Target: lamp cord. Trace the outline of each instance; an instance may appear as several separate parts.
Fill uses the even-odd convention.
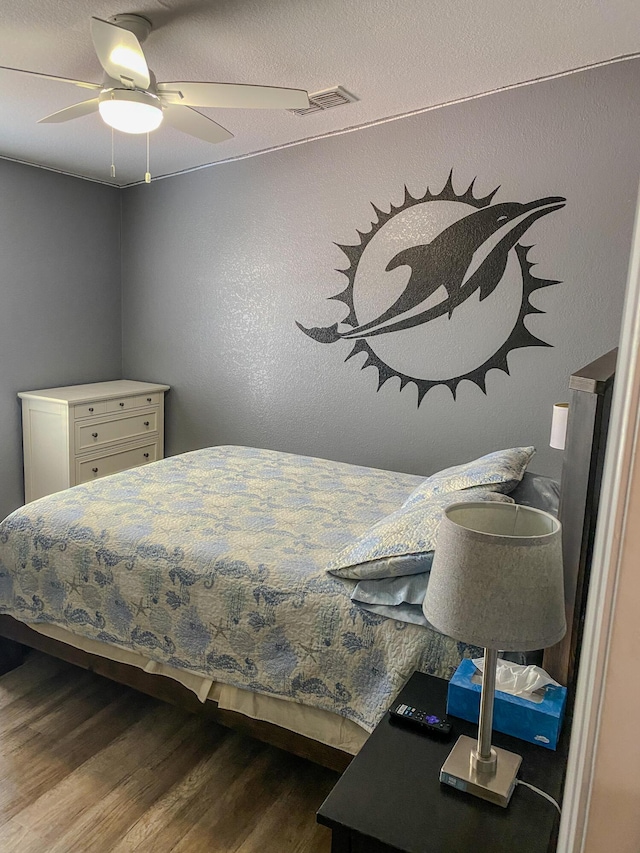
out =
[[[526,782],[516,778],[516,784],[524,786],[528,788],[541,796],[547,800],[554,805],[557,810],[560,815],[561,813],[561,809],[558,803],[552,796],[538,788]]]

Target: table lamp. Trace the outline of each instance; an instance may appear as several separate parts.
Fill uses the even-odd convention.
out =
[[[505,807],[509,804],[521,760],[520,755],[491,746],[493,711],[498,651],[528,651],[548,647],[559,641],[566,631],[561,543],[561,525],[555,517],[543,511],[518,505],[486,501],[453,504],[444,511],[438,534],[429,583],[423,605],[424,615],[432,626],[448,636],[485,649],[477,744],[473,738],[463,736],[459,738],[440,771],[440,781]]]

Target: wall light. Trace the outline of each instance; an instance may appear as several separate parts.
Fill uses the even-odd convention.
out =
[[[148,133],[158,128],[163,118],[162,109],[159,99],[153,94],[137,90],[121,89],[111,89],[101,93],[99,97],[99,112],[106,124],[119,131],[135,134]]]
[[[567,431],[569,407],[569,403],[556,403],[553,407],[552,423],[550,441],[550,447],[561,450],[565,450],[566,435]]]

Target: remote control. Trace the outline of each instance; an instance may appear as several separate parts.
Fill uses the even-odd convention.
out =
[[[441,717],[403,703],[398,703],[389,710],[391,720],[411,727],[425,733],[443,740],[449,739],[452,728],[451,724],[445,716]]]

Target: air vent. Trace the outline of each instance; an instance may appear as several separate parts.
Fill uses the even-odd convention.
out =
[[[358,99],[340,86],[337,86],[330,89],[323,90],[309,95],[310,106],[307,108],[291,110],[295,115],[304,116],[336,107],[357,101]]]

